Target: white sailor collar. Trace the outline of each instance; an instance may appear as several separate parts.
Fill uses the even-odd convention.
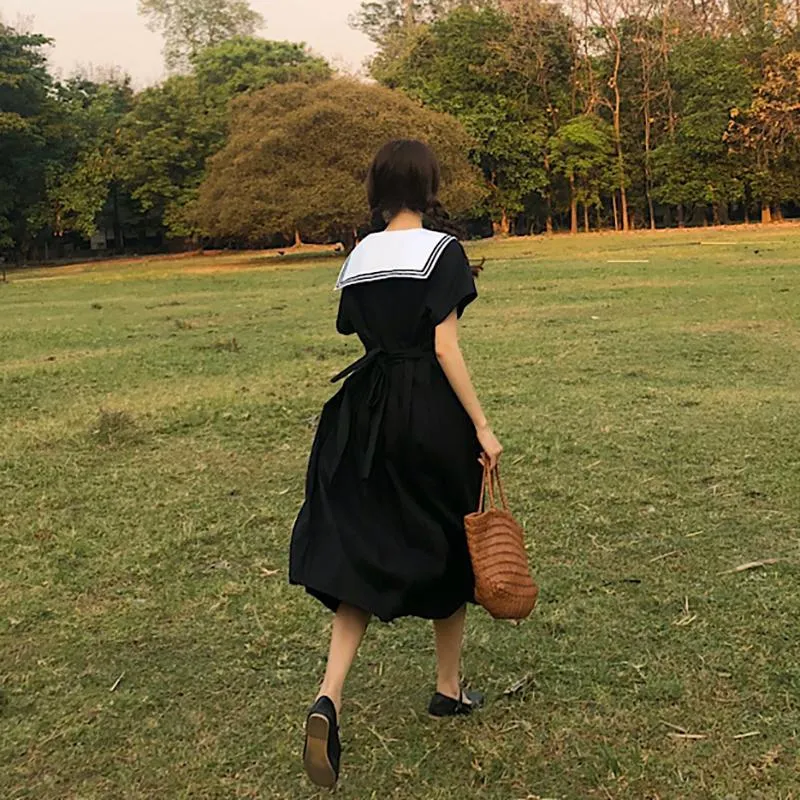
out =
[[[450,235],[421,228],[408,230],[388,231],[370,234],[358,244],[344,263],[336,284],[336,290],[355,284],[392,278],[426,279],[430,276],[440,257],[449,243],[456,239]]]

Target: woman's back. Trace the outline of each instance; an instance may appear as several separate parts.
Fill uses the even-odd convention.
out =
[[[475,287],[467,259],[462,247],[455,239],[449,239],[427,278],[398,277],[354,283],[343,288],[336,330],[344,334],[356,333],[368,350],[378,347],[387,351],[394,351],[417,347],[433,347],[433,339],[436,326],[456,307],[460,316],[467,304],[476,298]],[[404,264],[404,239],[414,232],[398,231],[372,235],[378,237],[392,237],[394,264]]]

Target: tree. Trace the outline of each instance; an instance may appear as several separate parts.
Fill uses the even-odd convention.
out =
[[[653,152],[654,198],[661,202],[688,207],[712,205],[716,221],[720,218],[720,205],[743,199],[743,163],[731,155],[725,140],[731,109],[748,105],[752,90],[748,72],[741,62],[737,41],[732,39],[701,36],[687,36],[673,48],[670,58],[670,83],[675,93],[674,108],[675,117],[674,134],[662,142]]]
[[[549,234],[553,228],[553,198],[558,189],[550,158],[549,139],[555,135],[563,121],[577,114],[575,86],[578,60],[577,39],[574,23],[557,5],[539,0],[501,0],[500,5],[509,18],[509,34],[494,45],[502,56],[500,79],[510,76],[524,107],[525,116],[531,120],[531,128],[542,132],[543,136],[537,138],[542,146],[537,161],[542,165],[546,178],[546,185],[536,191],[544,197],[546,208],[545,228]]]
[[[732,146],[748,156],[751,164],[747,180],[754,195],[760,202],[763,222],[771,222],[774,209],[782,202],[800,199],[800,84],[800,49],[774,59],[766,64],[762,83],[758,86],[753,100],[745,110],[733,109],[727,139]]]
[[[585,0],[597,35],[607,48],[605,55],[607,63],[608,86],[612,95],[608,105],[612,115],[614,136],[617,158],[617,186],[619,193],[619,216],[617,212],[616,192],[614,196],[615,225],[625,231],[630,230],[628,199],[627,195],[628,183],[622,125],[622,108],[623,98],[620,78],[624,48],[623,36],[620,24],[627,14],[626,0]]]
[[[230,100],[237,95],[275,83],[302,81],[312,83],[329,78],[330,70],[326,62],[312,55],[301,45],[252,39],[236,38],[206,50],[197,57],[193,74],[172,77],[159,86],[144,90],[136,97],[132,111],[123,122],[120,143],[122,155],[121,174],[132,196],[144,211],[156,216],[170,237],[191,237],[197,234],[191,208],[204,177],[207,159],[224,146],[228,133]]]
[[[573,234],[578,233],[578,203],[582,204],[584,211],[584,231],[589,231],[589,207],[599,208],[601,204],[601,195],[608,190],[613,190],[613,183],[609,185],[608,177],[613,174],[614,155],[613,132],[608,123],[594,115],[586,114],[574,118],[561,126],[549,142],[550,158],[554,171],[564,176],[569,183],[570,215],[570,229]]]
[[[98,227],[114,229],[115,247],[119,250],[124,246],[122,230],[119,149],[120,124],[133,103],[133,92],[128,75],[111,75],[100,83],[83,76],[74,76],[57,87],[57,97],[67,140],[64,162],[70,167],[59,171],[49,193],[53,213],[52,228],[57,237],[72,230],[89,239]]]
[[[479,8],[490,4],[490,0],[362,0],[359,11],[350,18],[351,26],[363,32],[375,43],[382,47],[386,46],[389,41],[399,33],[407,32],[417,26],[427,24],[443,18],[458,7]]]
[[[137,96],[132,110],[123,122],[120,136],[121,178],[141,210],[160,222],[169,236],[190,237],[194,232],[186,213],[201,182],[207,157],[224,145],[225,129],[220,123],[216,107],[208,108],[193,76],[174,76],[159,86],[146,89]]]
[[[56,113],[50,96],[52,82],[46,68],[46,60],[42,50],[50,41],[43,36],[22,34],[0,23],[0,251],[14,251],[18,256],[29,246],[40,227],[40,220],[45,217],[47,179],[56,145]]]
[[[618,26],[622,40],[622,60],[619,78],[625,100],[622,109],[622,124],[625,141],[625,151],[628,156],[628,174],[633,190],[633,206],[647,218],[651,229],[656,229],[656,217],[653,190],[653,170],[652,155],[660,136],[667,127],[668,108],[664,101],[667,96],[667,63],[668,52],[664,47],[664,26],[667,20],[657,15],[668,11],[668,7],[658,8],[659,4],[642,2],[634,6],[632,15],[622,20]]]
[[[243,92],[262,88],[271,84],[320,82],[328,79],[332,73],[330,67],[324,59],[311,55],[303,44],[246,37],[235,37],[218,45],[204,49],[193,61],[193,72],[205,97],[216,95],[220,109],[224,113],[226,104],[234,97]]]
[[[260,244],[281,233],[288,241],[299,234],[307,238],[352,242],[356,231],[368,224],[370,217],[363,185],[372,156],[383,142],[396,137],[420,137],[432,144],[442,164],[445,203],[455,214],[464,214],[481,198],[481,179],[466,158],[472,144],[461,126],[451,117],[423,108],[400,93],[339,78],[322,84],[277,86],[243,96],[235,102],[231,136],[225,148],[212,161],[208,176],[201,189],[197,212],[198,225],[208,237]]]
[[[163,34],[165,41],[164,51],[165,63],[170,71],[186,71],[205,48],[211,47],[231,38],[243,36],[253,36],[264,23],[262,16],[251,8],[247,0],[139,0],[139,13],[146,17],[150,28]]]
[[[505,14],[489,7],[479,10],[462,8],[418,31],[404,52],[373,63],[373,75],[386,86],[400,89],[426,105],[457,118],[475,142],[474,158],[491,188],[486,207],[496,232],[504,235],[510,231],[512,221],[523,212],[530,197],[547,189],[548,181],[543,158],[549,136],[547,114],[541,100],[534,97],[531,90],[535,85],[521,70],[511,71],[502,42],[512,35],[512,22]]]

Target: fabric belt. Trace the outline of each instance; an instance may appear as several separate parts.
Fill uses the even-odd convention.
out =
[[[367,447],[360,456],[359,475],[364,480],[370,476],[380,435],[389,401],[389,367],[402,364],[401,394],[398,399],[404,424],[387,433],[390,444],[395,444],[409,433],[410,427],[415,365],[418,361],[434,358],[433,348],[418,348],[390,351],[377,347],[370,350],[331,379],[332,384],[362,372],[370,375],[369,383],[365,385],[364,395],[358,398],[368,405],[369,421]],[[340,465],[351,434],[352,406],[352,392],[346,386],[339,415],[334,470]]]

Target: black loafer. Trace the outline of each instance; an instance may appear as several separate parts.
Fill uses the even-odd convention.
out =
[[[432,698],[429,705],[429,714],[437,718],[467,715],[471,714],[473,710],[480,708],[483,704],[485,700],[485,696],[479,692],[461,690],[461,696],[457,699],[452,698],[437,692]]]
[[[338,780],[340,765],[341,749],[336,709],[330,698],[323,696],[316,701],[309,711],[306,724],[306,735],[303,759],[306,772],[313,783],[321,787],[332,788]]]

